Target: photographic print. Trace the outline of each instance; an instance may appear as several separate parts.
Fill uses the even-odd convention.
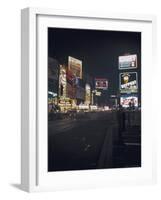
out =
[[[48,116],[48,172],[58,171],[81,170],[99,169],[120,168],[141,167],[141,32],[114,31],[108,30],[100,30],[59,28],[49,27],[48,30]]]

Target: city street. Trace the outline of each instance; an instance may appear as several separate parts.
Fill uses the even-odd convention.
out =
[[[132,167],[141,167],[141,32],[130,32],[105,30],[97,30],[58,28],[53,27],[48,29],[48,171],[84,170],[89,169],[119,168]]]
[[[136,167],[141,165],[140,160],[141,143],[140,138],[140,127],[136,120],[140,114],[136,112],[130,113],[131,122],[130,128],[127,120],[130,116],[126,116],[125,121],[125,125],[124,130],[122,130],[120,135],[120,126],[117,117],[117,112],[99,112],[93,113],[89,112],[87,113],[78,113],[72,118],[61,119],[52,121],[49,122],[48,131],[48,161],[49,159],[48,167],[48,171],[74,170],[89,169],[110,168],[125,167]],[[129,128],[127,133],[126,128]]]

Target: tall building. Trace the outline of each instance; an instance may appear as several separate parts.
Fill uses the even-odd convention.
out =
[[[59,80],[59,64],[57,60],[50,57],[48,59],[48,104],[50,105],[57,104],[58,96]]]
[[[50,91],[54,93],[58,94],[58,88],[59,72],[59,64],[57,60],[50,57],[48,59],[48,91]]]

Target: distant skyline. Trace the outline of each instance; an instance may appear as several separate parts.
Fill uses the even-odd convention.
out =
[[[87,73],[93,77],[93,78],[98,77],[107,78],[109,82],[109,90],[108,88],[109,93],[117,93],[119,86],[119,72],[124,72],[118,69],[118,56],[128,54],[137,54],[138,62],[138,69],[130,70],[131,71],[137,71],[140,78],[141,74],[141,32],[131,32],[111,31],[89,30],[75,29],[53,28],[48,28],[48,56],[54,58],[58,60],[60,64],[67,64],[68,56],[71,56],[76,58],[82,60],[83,68],[83,73]],[[141,84],[139,77],[139,88]]]

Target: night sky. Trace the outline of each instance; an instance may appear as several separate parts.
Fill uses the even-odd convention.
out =
[[[135,32],[106,31],[92,30],[72,29],[52,28],[48,28],[48,56],[54,58],[58,60],[60,64],[68,64],[68,55],[76,58],[82,60],[83,68],[83,73],[87,73],[93,77],[106,78],[109,80],[109,88],[108,92],[111,94],[116,94],[118,90],[119,84],[119,71],[123,73],[123,70],[118,70],[118,56],[128,54],[137,54],[138,62],[138,69],[132,70],[127,71],[138,71],[139,85],[140,87],[141,63],[141,33]]]

